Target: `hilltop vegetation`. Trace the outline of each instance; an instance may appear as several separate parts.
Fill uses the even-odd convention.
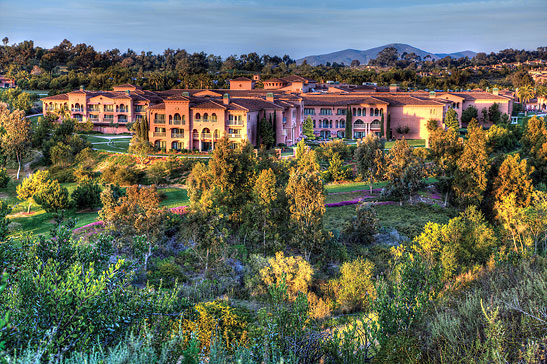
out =
[[[500,123],[487,131],[471,119],[465,140],[455,128],[441,129],[436,121],[429,122],[429,148],[413,147],[404,138],[385,148],[385,141],[371,135],[352,146],[340,140],[323,143],[298,143],[294,158],[278,158],[264,147],[255,151],[246,141],[232,149],[227,139],[220,139],[209,158],[193,159],[186,157],[151,158],[146,155],[115,155],[92,149],[86,133],[67,117],[59,124],[45,117],[33,123],[24,120],[22,112],[2,106],[0,116],[4,132],[0,140],[3,167],[0,171],[0,268],[4,273],[0,291],[0,348],[8,363],[231,363],[379,363],[504,362],[535,363],[545,356],[547,245],[547,126],[544,120],[533,116],[524,127]],[[21,164],[21,177],[15,174]]]

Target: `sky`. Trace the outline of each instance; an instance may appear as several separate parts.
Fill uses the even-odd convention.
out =
[[[180,48],[191,52],[202,51],[225,57],[229,55],[253,52],[275,55],[288,54],[295,59],[310,55],[328,53],[349,48],[362,50],[390,43],[405,43],[433,53],[447,53],[465,50],[490,52],[508,48],[531,49],[547,45],[547,0],[340,0],[206,0],[0,0],[0,37],[8,37],[10,43],[31,40],[41,47],[50,48],[66,38],[74,44],[81,43],[91,44],[98,50],[112,49],[161,52],[167,48],[175,49]]]

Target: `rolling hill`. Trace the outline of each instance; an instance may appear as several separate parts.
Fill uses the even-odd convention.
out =
[[[299,65],[305,60],[312,66],[329,63],[342,63],[349,65],[353,60],[357,60],[362,64],[368,64],[369,60],[376,58],[379,52],[388,47],[395,47],[401,56],[404,52],[409,53],[413,52],[423,59],[428,55],[435,60],[449,56],[453,58],[469,57],[473,58],[476,53],[469,50],[451,53],[433,53],[425,51],[407,44],[393,43],[365,50],[348,49],[326,54],[309,56],[296,60]]]

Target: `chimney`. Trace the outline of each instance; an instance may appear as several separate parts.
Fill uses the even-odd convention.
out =
[[[230,102],[230,95],[228,93],[224,93],[223,98],[223,103],[224,105],[228,105]]]
[[[267,93],[266,96],[266,101],[270,102],[274,102],[274,94],[272,93]]]
[[[189,92],[185,91],[186,92],[182,92],[182,96],[187,97],[191,96],[190,95]]]
[[[82,84],[80,87],[80,91],[84,91],[85,89],[85,88]]]
[[[492,89],[492,94],[497,96],[498,94],[499,96],[499,90],[497,87]]]
[[[399,89],[398,84],[390,84],[389,88],[389,92],[390,92],[394,93],[399,91]]]
[[[430,91],[429,94],[429,98],[436,98],[436,92],[434,91]]]
[[[253,75],[253,80],[257,82],[261,80],[260,74],[257,74]]]

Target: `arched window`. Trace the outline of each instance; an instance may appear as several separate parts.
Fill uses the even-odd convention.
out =
[[[182,125],[185,125],[186,120],[185,119],[185,115],[182,115]]]
[[[193,138],[194,139],[198,139],[199,137],[198,131],[195,129],[194,128],[192,132]]]
[[[376,119],[373,121],[372,121],[371,125],[371,129],[379,129],[381,128],[381,124],[380,120]]]
[[[353,108],[353,115],[356,116],[357,115],[356,112],[356,108]]]
[[[200,121],[201,117],[200,113],[196,113],[195,116],[196,121]]]
[[[358,107],[356,116],[361,116],[361,108],[359,108]]]
[[[181,118],[180,114],[176,113],[175,113],[173,118],[175,126],[176,125],[180,125],[181,123]]]
[[[330,127],[327,125],[329,125],[329,121],[328,119],[324,119],[323,121],[323,125],[321,127],[326,128]]]
[[[217,117],[216,113],[213,113],[211,116],[211,121],[215,122],[217,121]]]
[[[377,107],[374,112],[374,115],[377,116],[379,115],[379,111]]]
[[[356,128],[364,128],[365,126],[364,127],[364,123],[361,119],[355,121],[354,126]]]
[[[366,116],[366,108],[363,108],[363,112],[362,116]]]
[[[370,116],[373,116],[374,110],[373,108],[370,108]]]
[[[383,115],[383,109],[380,109],[380,115]]]
[[[203,121],[208,121],[208,113],[204,113],[203,117]]]
[[[169,115],[169,125],[173,124],[172,123],[172,119],[173,119],[172,115]]]

